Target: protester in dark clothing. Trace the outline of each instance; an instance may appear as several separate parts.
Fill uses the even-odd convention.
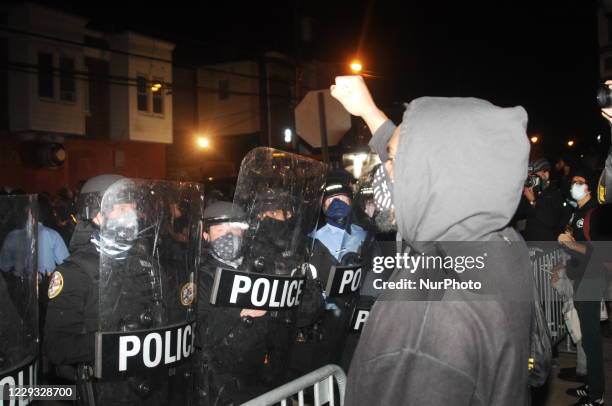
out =
[[[555,170],[552,176],[552,181],[556,184],[558,188],[561,192],[564,201],[572,200],[570,191],[571,185],[571,179],[572,167],[575,166],[573,157],[569,154],[565,154],[560,156],[555,164]]]
[[[550,181],[550,164],[546,159],[542,158],[537,160],[530,165],[530,176],[536,185],[524,187],[523,196],[519,205],[518,213],[517,217],[526,219],[526,227],[523,233],[525,240],[530,241],[555,241],[560,232],[562,232],[569,218],[568,211],[563,205],[564,200],[560,190]]]
[[[363,331],[349,374],[346,403],[350,405],[527,405],[527,364],[533,303],[526,297],[531,291],[529,262],[526,248],[520,236],[507,226],[517,207],[527,173],[528,143],[525,131],[527,116],[522,107],[503,109],[479,99],[420,98],[409,104],[400,127],[396,128],[375,105],[361,77],[337,77],[331,92],[351,113],[363,117],[374,135],[370,145],[381,157],[393,182],[392,191],[398,234],[413,248],[450,248],[452,241],[478,241],[478,249],[489,248],[489,268],[477,277],[485,279],[492,295],[486,300],[478,300],[479,294],[471,291],[443,292],[442,301],[412,301],[409,291],[402,301],[380,298],[373,307]],[[425,291],[425,299],[436,294]],[[407,272],[397,271],[403,277]]]
[[[600,330],[600,302],[602,297],[601,292],[604,286],[602,269],[595,253],[596,248],[590,243],[591,239],[590,233],[592,217],[597,208],[597,203],[591,196],[593,182],[588,173],[583,170],[578,169],[573,171],[571,191],[572,197],[577,203],[577,208],[572,217],[566,231],[558,236],[558,240],[571,256],[567,266],[567,276],[574,281],[575,298],[574,303],[579,318],[582,336],[582,345],[586,356],[587,364],[586,384],[580,387],[568,390],[568,394],[579,397],[579,402],[575,405],[604,405],[603,395],[605,383],[604,376],[602,341]]]

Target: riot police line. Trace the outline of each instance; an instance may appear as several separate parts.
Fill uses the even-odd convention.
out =
[[[323,364],[338,361],[348,335],[362,277],[361,251],[367,240],[367,230],[351,222],[352,186],[344,179],[326,179],[326,165],[300,156],[259,147],[246,156],[241,166],[233,202],[207,204],[202,186],[194,183],[128,179],[113,175],[96,176],[83,186],[79,199],[79,222],[70,244],[70,257],[51,275],[47,295],[49,301],[44,336],[38,327],[36,252],[36,205],[34,196],[0,196],[4,216],[0,236],[1,300],[0,382],[4,391],[9,387],[47,383],[77,385],[77,404],[237,404],[309,371],[313,366],[292,363],[296,350]],[[325,234],[327,224],[335,227]],[[344,228],[350,232],[335,233]]]

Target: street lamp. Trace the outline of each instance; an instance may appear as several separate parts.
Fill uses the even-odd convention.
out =
[[[362,70],[363,67],[361,61],[357,60],[353,60],[350,65],[350,67],[351,71],[355,74],[359,74]]]
[[[573,142],[575,141],[571,140],[567,142],[568,147],[573,147],[575,143]]]
[[[162,88],[162,84],[160,82],[156,82],[152,84],[151,88],[152,92],[156,92],[160,90]]]
[[[196,144],[199,148],[203,149],[207,149],[210,145],[210,141],[209,141],[208,137],[204,136],[197,136],[196,139]]]
[[[532,136],[530,139],[531,143],[536,144],[539,142],[539,137],[537,136]]]

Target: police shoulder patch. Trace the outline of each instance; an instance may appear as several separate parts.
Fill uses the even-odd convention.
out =
[[[48,299],[52,299],[58,296],[62,292],[64,282],[62,274],[58,271],[54,271],[52,275],[51,279],[49,283],[48,292]]]
[[[188,282],[183,285],[180,292],[180,300],[182,305],[185,306],[189,306],[193,303],[195,296],[195,284],[192,282]]]

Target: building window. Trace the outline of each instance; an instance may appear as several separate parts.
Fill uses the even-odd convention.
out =
[[[163,114],[164,91],[164,87],[163,86],[155,88],[158,90],[153,91],[152,94],[153,113],[158,114]],[[160,79],[156,78],[153,82],[153,85],[160,84],[164,82]]]
[[[54,98],[53,75],[53,55],[49,53],[38,53],[38,93],[40,97]]]
[[[74,59],[67,57],[60,57],[60,100],[74,102],[76,99],[75,73],[74,64]]]
[[[229,91],[229,80],[219,80],[218,85],[218,99],[221,100],[225,100],[229,99],[230,94]]]
[[[148,111],[148,94],[147,81],[144,76],[137,76],[137,109],[140,111]]]

